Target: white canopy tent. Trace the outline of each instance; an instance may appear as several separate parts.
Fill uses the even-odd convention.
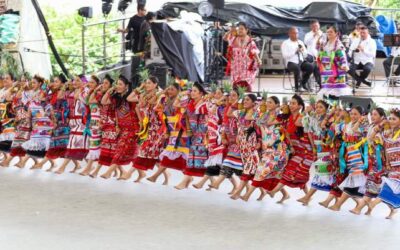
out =
[[[17,44],[16,51],[18,51],[21,56],[23,65],[26,72],[33,74],[39,74],[44,77],[48,78],[52,73],[48,44],[44,31],[34,8],[30,0],[8,0],[8,4],[7,8],[20,12],[20,36]],[[40,53],[28,52],[27,49],[42,52]]]

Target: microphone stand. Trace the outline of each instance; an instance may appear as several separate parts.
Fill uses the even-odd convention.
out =
[[[351,59],[351,66],[350,66],[353,70],[354,68],[354,74],[356,74],[355,71],[356,71],[355,66],[354,55],[356,51],[357,50],[352,50]],[[352,93],[354,97],[356,92],[356,86],[355,88],[356,82],[355,77],[352,77]]]

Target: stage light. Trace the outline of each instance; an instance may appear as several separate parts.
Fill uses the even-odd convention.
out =
[[[113,3],[113,0],[102,0],[102,13],[106,16],[111,12]]]
[[[120,0],[118,6],[118,11],[119,11],[123,13],[125,12],[125,11],[131,3],[133,1],[131,0]]]
[[[93,11],[92,7],[83,7],[79,9],[78,8],[78,13],[81,17],[88,18],[92,18],[93,16]]]

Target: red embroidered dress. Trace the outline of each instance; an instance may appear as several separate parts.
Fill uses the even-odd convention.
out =
[[[112,102],[115,108],[116,114],[117,133],[118,133],[117,139],[117,143],[115,153],[111,164],[122,165],[127,165],[135,161],[138,152],[137,139],[137,134],[139,131],[139,120],[137,115],[135,111],[136,103],[130,103],[125,100],[121,100],[121,104],[117,105],[117,101],[115,97],[112,97]]]
[[[296,126],[296,120],[301,119],[300,115],[290,115],[286,130],[287,134],[289,137],[294,153],[291,157],[282,175],[281,183],[285,185],[293,188],[297,188],[304,189],[306,184],[309,180],[309,171],[311,166],[313,162],[313,152],[311,144],[308,137],[307,133],[304,133],[303,128]]]

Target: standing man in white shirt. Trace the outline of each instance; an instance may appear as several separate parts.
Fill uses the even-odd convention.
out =
[[[367,27],[363,26],[360,30],[360,38],[355,40],[352,44],[350,48],[350,55],[353,55],[353,62],[350,67],[349,73],[356,81],[356,87],[359,87],[363,83],[368,86],[372,85],[371,81],[367,80],[370,73],[374,68],[377,46],[375,40],[370,37],[369,31]],[[355,70],[362,70],[362,72],[358,75]]]
[[[319,86],[321,87],[321,77],[320,73],[319,68],[316,62],[318,57],[319,52],[318,50],[319,46],[323,41],[323,33],[320,29],[320,24],[318,20],[312,20],[310,23],[310,27],[311,31],[306,34],[304,38],[304,44],[306,45],[308,53],[307,60],[309,62],[313,64],[314,68],[313,74]]]
[[[307,49],[305,45],[302,41],[298,39],[298,29],[295,27],[291,27],[289,30],[289,39],[285,40],[282,44],[281,48],[282,54],[286,64],[288,71],[293,73],[295,80],[295,91],[298,92],[302,89],[299,88],[301,87],[307,91],[308,91],[307,83],[314,69],[313,65],[305,60],[308,54]],[[300,83],[300,74],[302,71],[302,77]]]

